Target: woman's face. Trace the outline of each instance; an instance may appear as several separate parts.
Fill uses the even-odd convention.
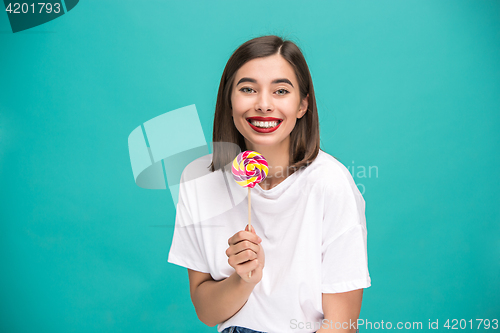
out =
[[[253,147],[278,145],[288,139],[298,119],[304,115],[308,106],[307,97],[301,101],[298,82],[292,66],[279,54],[267,57],[254,59],[244,64],[236,73],[231,94],[232,114],[235,126],[247,141],[247,150],[249,142]]]

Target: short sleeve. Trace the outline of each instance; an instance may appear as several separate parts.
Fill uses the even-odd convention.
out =
[[[192,216],[189,210],[189,195],[190,188],[184,181],[184,173],[182,173],[179,191],[179,199],[177,204],[175,224],[172,242],[167,261],[171,263],[201,272],[207,273],[211,272],[206,262],[206,256],[204,251],[201,246],[201,229],[199,223],[193,223]]]
[[[371,282],[368,270],[367,253],[367,234],[365,214],[365,202],[350,174],[344,166],[340,165],[330,178],[325,182],[324,193],[325,206],[322,233],[322,293],[339,293],[369,287]]]

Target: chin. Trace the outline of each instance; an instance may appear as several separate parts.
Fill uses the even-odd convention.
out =
[[[252,139],[247,139],[252,145],[259,146],[270,146],[268,147],[274,146],[280,143],[281,143],[281,141],[276,139],[277,138],[260,138],[254,139],[256,138],[250,138]]]

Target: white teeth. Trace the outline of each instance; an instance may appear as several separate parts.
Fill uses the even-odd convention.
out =
[[[255,127],[266,128],[270,128],[274,127],[278,125],[278,121],[269,121],[263,122],[265,121],[259,121],[251,120],[252,125],[257,126]]]

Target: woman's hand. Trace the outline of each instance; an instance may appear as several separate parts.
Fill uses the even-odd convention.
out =
[[[229,265],[234,268],[236,272],[244,282],[257,284],[262,278],[262,273],[265,262],[265,257],[263,249],[261,245],[261,238],[257,236],[253,228],[253,226],[249,232],[249,225],[247,225],[244,231],[240,231],[233,235],[228,241],[229,247],[226,251]],[[251,277],[249,277],[249,272],[252,272]]]

